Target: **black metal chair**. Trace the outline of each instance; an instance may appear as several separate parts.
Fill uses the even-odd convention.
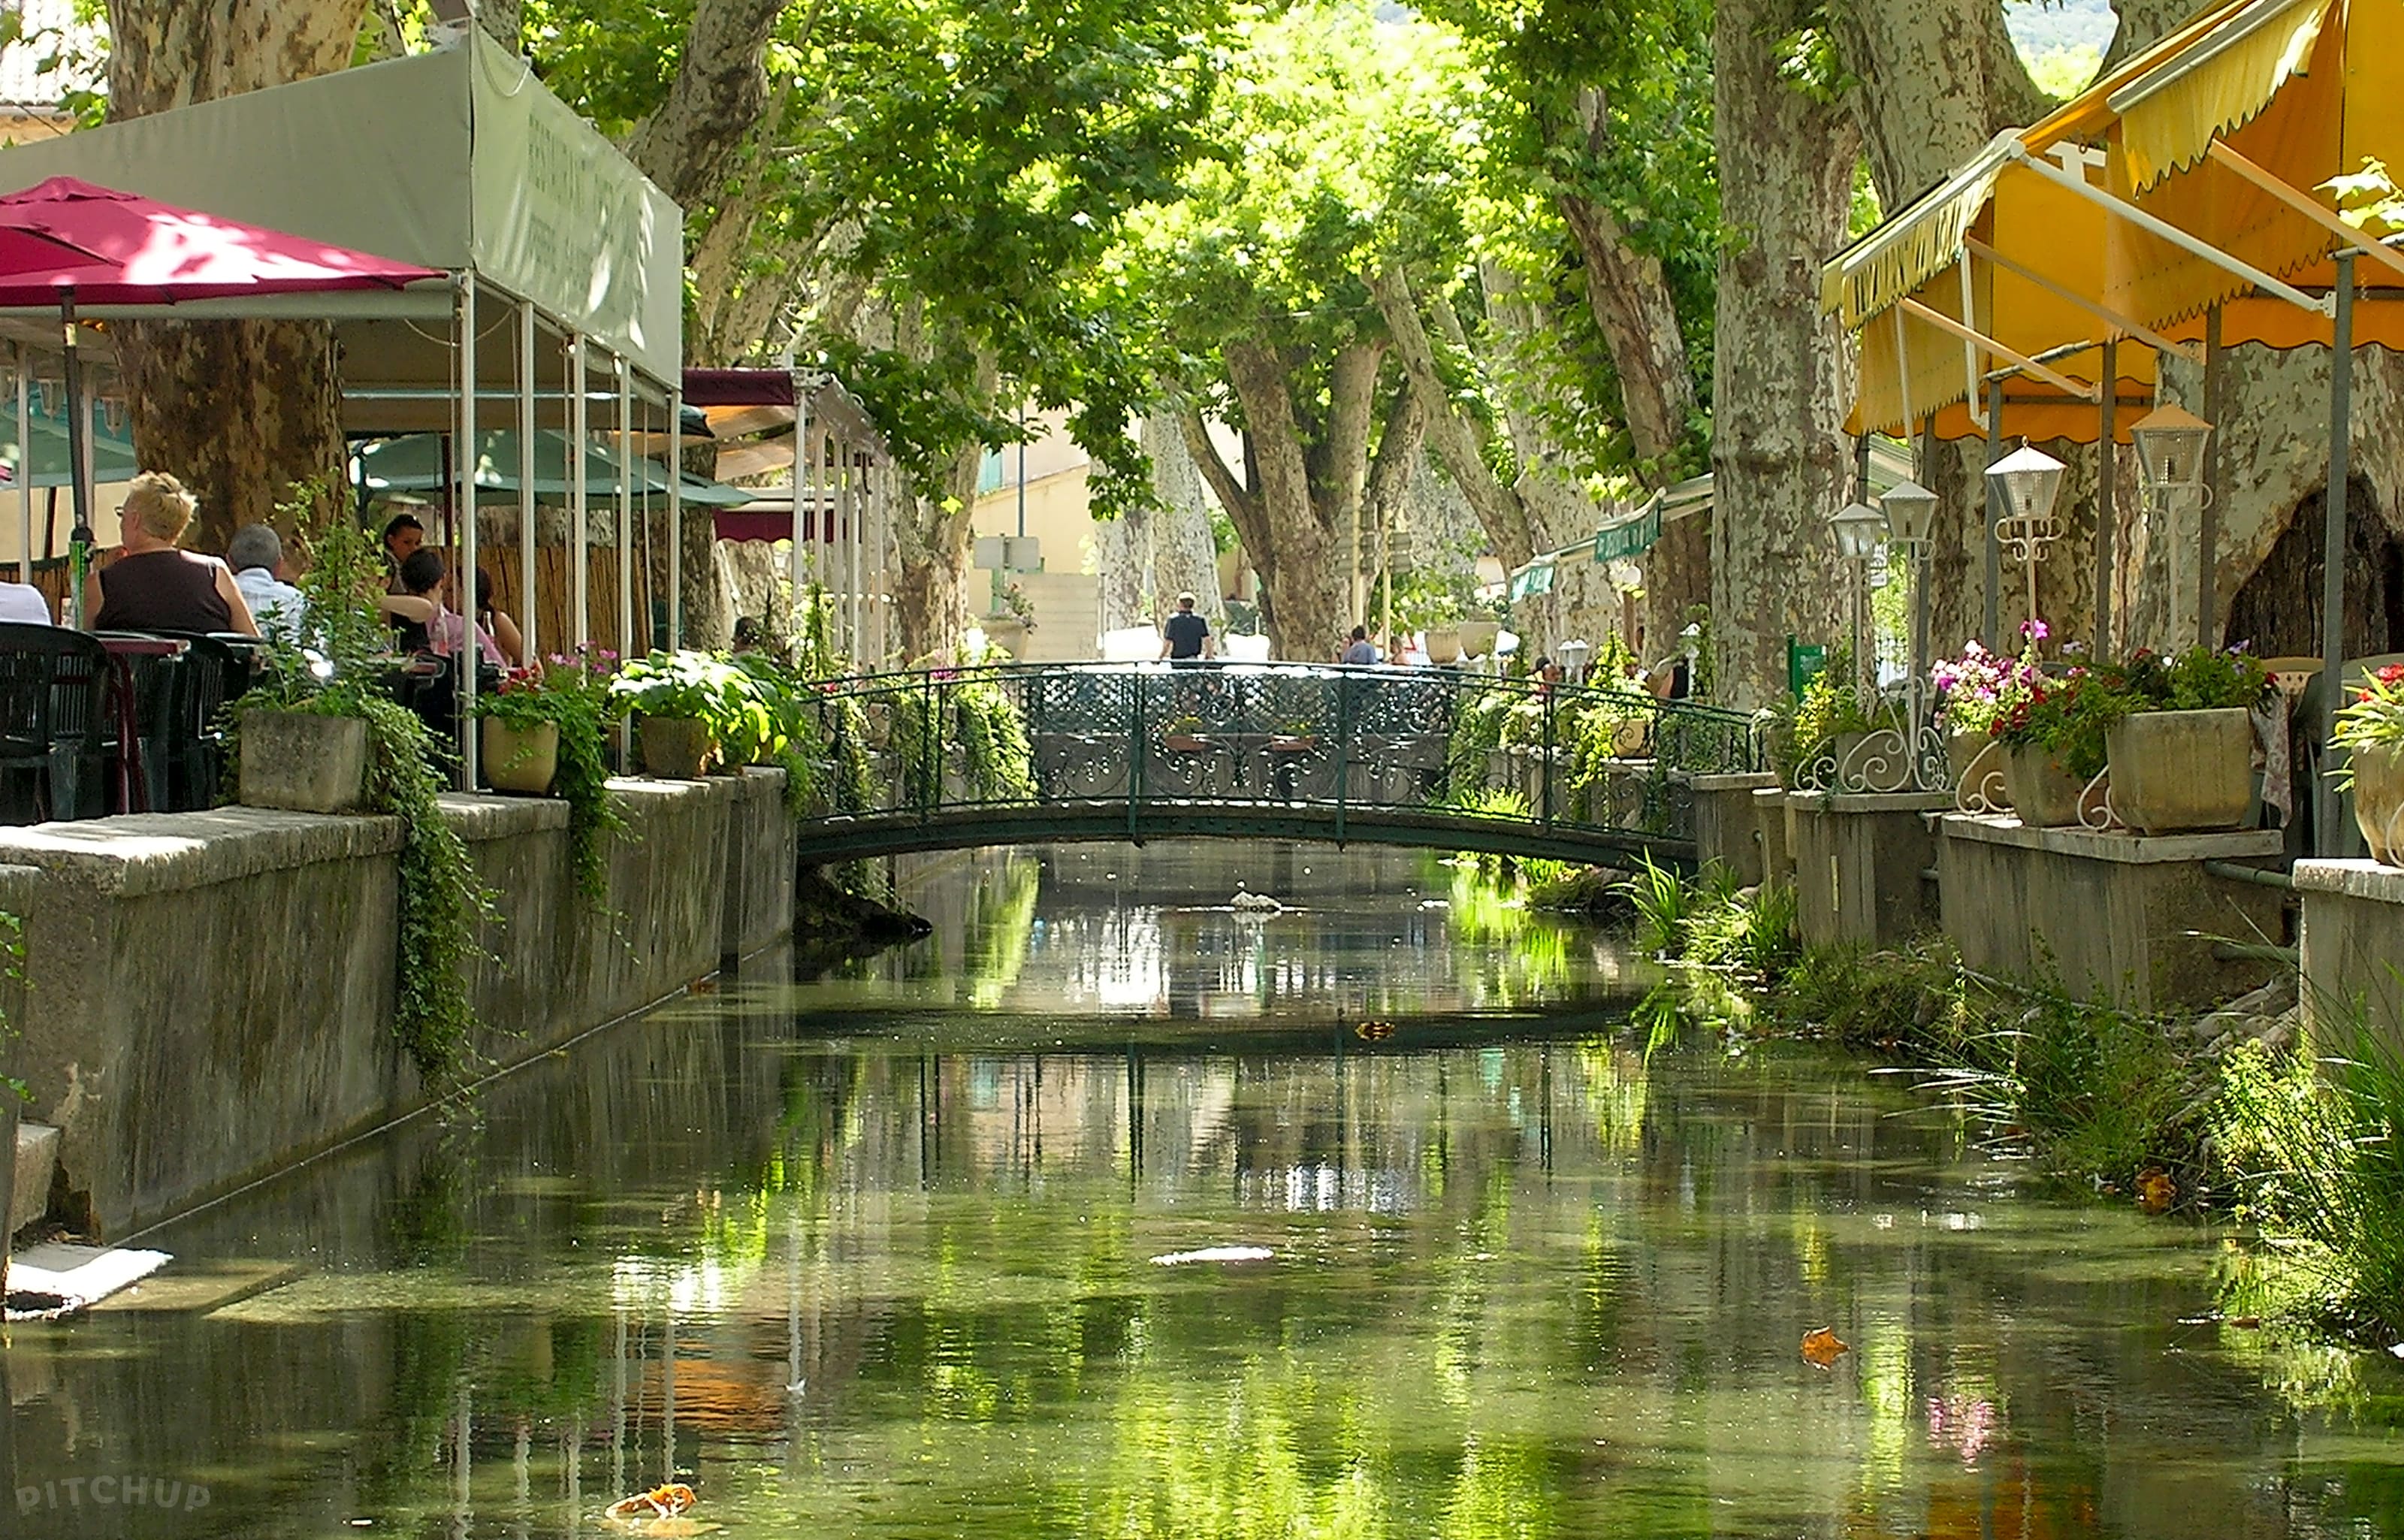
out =
[[[104,648],[90,636],[60,627],[0,622],[0,821],[14,825],[99,816],[106,810],[104,711],[112,665]]]
[[[249,690],[266,658],[258,639],[238,634],[161,632],[165,636],[187,642],[181,730],[169,736],[166,807],[176,811],[204,810],[217,805],[227,761],[226,707]]]

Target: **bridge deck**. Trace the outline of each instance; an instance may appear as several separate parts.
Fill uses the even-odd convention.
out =
[[[1286,839],[1343,845],[1354,842],[1619,865],[1648,852],[1657,864],[1692,867],[1695,842],[1640,831],[1489,817],[1443,808],[1153,798],[1138,801],[1102,799],[831,816],[804,825],[800,858],[809,863],[981,846],[1195,838]]]

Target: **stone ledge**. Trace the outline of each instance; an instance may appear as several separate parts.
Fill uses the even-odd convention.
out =
[[[2292,874],[2297,889],[2332,893],[2366,901],[2404,905],[2404,869],[2367,860],[2302,860],[2296,862]]]
[[[233,806],[203,812],[130,815],[0,830],[0,863],[35,867],[111,896],[131,897],[189,890],[279,870],[397,852],[404,840],[401,821],[397,818],[308,814]]]
[[[547,797],[445,793],[438,798],[444,819],[464,840],[474,843],[566,828],[569,820],[569,806],[564,800]]]
[[[1775,773],[1761,772],[1700,775],[1690,777],[1689,783],[1696,792],[1726,792],[1752,791],[1774,788],[1779,784]]]
[[[2271,830],[2146,836],[2125,833],[2107,833],[2074,826],[2030,828],[2012,816],[1950,813],[1939,819],[1941,832],[1946,837],[2038,850],[2060,855],[2127,864],[2153,864],[2278,856],[2285,846],[2282,831]]]
[[[1932,812],[1953,805],[1953,795],[1946,792],[1840,793],[1810,791],[1791,791],[1783,793],[1787,805],[1801,811],[1849,814]]]

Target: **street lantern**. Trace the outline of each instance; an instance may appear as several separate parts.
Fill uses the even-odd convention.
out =
[[[1894,542],[1914,547],[1927,543],[1932,537],[1934,517],[1937,500],[1936,495],[1915,482],[1905,480],[1889,488],[1880,500]]]
[[[1866,563],[1875,555],[1878,546],[1887,534],[1888,515],[1877,508],[1857,500],[1849,504],[1828,520],[1839,554],[1847,560]]]
[[[1986,470],[1988,481],[2000,494],[2004,511],[1998,524],[2019,523],[2030,533],[2048,540],[2058,533],[2050,519],[2065,467],[2062,461],[2025,444]]]
[[[1590,644],[1582,639],[1571,639],[1559,643],[1556,650],[1567,683],[1582,684],[1585,679],[1586,665],[1591,650]]]
[[[2131,432],[2147,490],[2159,494],[2193,490],[2202,486],[2205,451],[2214,426],[2173,402],[2161,404],[2132,426]]]

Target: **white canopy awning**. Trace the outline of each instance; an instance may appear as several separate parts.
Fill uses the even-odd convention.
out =
[[[661,383],[678,381],[681,365],[682,212],[601,134],[537,80],[526,63],[479,30],[453,47],[0,150],[0,193],[62,174],[388,258],[477,275],[479,283],[527,302]],[[448,292],[317,296],[295,313],[329,317],[448,315]],[[188,306],[180,314],[199,317],[211,307]]]

